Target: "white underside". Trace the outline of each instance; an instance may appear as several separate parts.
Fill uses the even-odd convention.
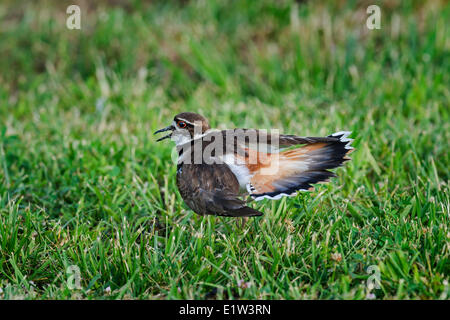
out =
[[[250,184],[250,180],[252,176],[249,171],[245,164],[239,164],[233,154],[227,154],[219,158],[223,163],[227,164],[230,169],[236,177],[239,183],[240,187],[241,188],[246,189],[248,184]]]

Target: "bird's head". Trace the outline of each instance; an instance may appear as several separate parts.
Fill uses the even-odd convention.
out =
[[[175,116],[171,125],[157,131],[154,134],[167,131],[172,131],[169,134],[158,139],[157,142],[165,139],[170,138],[178,145],[183,144],[201,135],[210,129],[208,121],[202,116],[198,114],[189,112],[183,112]]]

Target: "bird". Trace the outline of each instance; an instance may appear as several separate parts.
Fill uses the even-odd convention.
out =
[[[295,196],[299,191],[311,191],[314,184],[327,181],[337,175],[330,170],[341,166],[350,159],[347,155],[355,149],[351,145],[352,139],[347,137],[352,133],[348,131],[337,132],[325,137],[305,137],[268,132],[267,130],[247,129],[232,129],[220,130],[211,128],[207,119],[201,115],[191,112],[184,112],[175,115],[171,124],[163,129],[157,130],[154,134],[170,131],[170,133],[158,139],[160,141],[170,138],[175,144],[178,154],[176,177],[176,184],[180,194],[187,206],[197,214],[246,218],[264,215],[263,213],[249,206],[250,202],[266,199],[277,200],[283,197]]]

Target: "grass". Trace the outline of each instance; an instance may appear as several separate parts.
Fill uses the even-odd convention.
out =
[[[382,11],[381,30],[368,30],[365,26],[367,2],[229,1],[139,2],[92,5],[82,1],[82,30],[68,30],[65,25],[67,3],[26,2],[20,6],[9,0],[0,4],[0,196],[0,297],[35,299],[180,299],[226,299],[449,299],[450,261],[449,141],[450,61],[450,6],[443,1],[378,1]],[[200,217],[187,208],[177,192],[171,143],[156,143],[152,132],[170,123],[174,114],[190,110],[207,116],[214,127],[278,128],[283,133],[318,136],[351,129],[356,151],[331,183],[317,186],[313,192],[274,202],[267,200],[252,204],[265,215],[250,220],[243,230],[236,227],[234,219],[215,217]],[[69,290],[67,267],[77,265],[81,273],[81,289]],[[370,266],[378,268],[381,278],[380,289],[367,288]]]

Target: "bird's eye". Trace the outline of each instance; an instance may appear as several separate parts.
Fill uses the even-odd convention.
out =
[[[182,121],[180,121],[179,120],[178,125],[180,128],[185,128],[186,126],[186,122]]]

